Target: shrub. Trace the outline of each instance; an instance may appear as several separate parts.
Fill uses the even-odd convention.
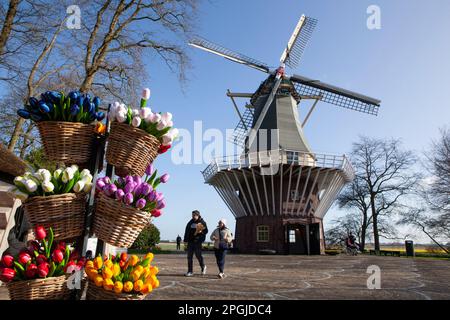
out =
[[[153,248],[156,244],[160,242],[160,232],[158,228],[152,224],[147,227],[143,229],[143,230],[135,241],[131,247],[133,249],[145,250],[149,250]]]

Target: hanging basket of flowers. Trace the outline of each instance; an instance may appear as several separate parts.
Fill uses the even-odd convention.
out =
[[[109,119],[111,122],[111,126],[106,154],[106,159],[108,163],[114,166],[116,175],[125,176],[128,174],[142,176],[147,166],[154,161],[158,154],[165,152],[170,148],[172,142],[178,134],[178,130],[173,127],[172,116],[169,112],[161,114],[152,112],[151,108],[145,107],[150,96],[150,89],[144,89],[140,105],[140,109],[133,109],[117,102],[110,106]]]
[[[32,226],[41,225],[45,227],[52,226],[54,233],[54,237],[59,240],[64,239],[71,239],[82,235],[84,228],[84,221],[86,206],[86,196],[92,186],[92,176],[87,168],[80,172],[77,166],[73,165],[64,169],[58,169],[53,172],[44,169],[40,169],[34,173],[27,172],[22,176],[16,177],[14,181],[16,188],[12,192],[13,196],[22,200],[24,211],[28,220]]]
[[[36,239],[29,242],[28,247],[20,252],[16,258],[8,254],[4,254],[0,262],[0,281],[5,282],[11,300],[57,300],[68,299],[70,296],[70,291],[67,285],[69,273],[80,271],[84,266],[85,262],[84,258],[79,259],[76,253],[72,251],[68,245],[64,243],[54,243],[54,237],[52,228],[49,229],[49,234],[42,226],[38,226],[35,230]]]
[[[122,253],[119,257],[111,257],[103,261],[101,257],[97,257],[92,261],[87,261],[85,271],[89,279],[88,289],[86,295],[86,300],[143,300],[155,289],[159,287],[159,280],[157,279],[158,269],[156,266],[152,266],[153,254],[149,253],[142,259],[135,255],[128,257],[126,253]]]
[[[41,95],[41,100],[33,97],[29,99],[29,103],[25,105],[25,109],[18,110],[19,116],[36,122],[47,159],[53,161],[60,163],[74,163],[84,167],[87,165],[91,156],[91,152],[94,136],[95,120],[100,121],[104,118],[105,114],[99,111],[100,100],[97,96],[91,100],[90,94],[82,94],[77,91],[72,91],[66,97],[63,92],[47,91]]]
[[[107,177],[101,178],[97,180],[96,189],[97,193],[96,204],[93,227],[93,232],[98,238],[111,245],[124,248],[129,248],[134,242],[145,227],[150,224],[153,217],[160,217],[161,211],[165,206],[164,195],[155,190],[159,183],[163,183],[167,182],[169,176],[166,174],[156,178],[157,170],[153,172],[148,169],[149,173],[144,180],[138,176],[127,176],[124,178],[119,178],[113,182]]]

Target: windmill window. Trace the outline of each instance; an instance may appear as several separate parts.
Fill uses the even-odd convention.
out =
[[[261,226],[257,226],[257,242],[268,242],[269,240],[269,227],[266,225],[259,225]]]

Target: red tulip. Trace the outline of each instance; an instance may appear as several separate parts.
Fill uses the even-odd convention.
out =
[[[15,276],[15,270],[10,268],[3,268],[0,273],[0,280],[3,282],[8,282],[13,280]]]
[[[31,255],[26,252],[21,252],[19,255],[18,261],[23,265],[26,265],[31,259]]]
[[[128,257],[126,252],[122,252],[120,258],[121,261],[127,261]]]
[[[56,247],[58,249],[62,251],[63,253],[66,249],[66,243],[62,241],[60,241]]]
[[[38,267],[34,264],[33,263],[28,265],[25,272],[27,277],[28,278],[30,279],[35,278],[38,270]]]
[[[4,266],[7,267],[12,267],[13,265],[14,260],[13,256],[12,256],[8,254],[7,254],[3,256],[1,260]]]
[[[162,214],[161,210],[157,209],[155,209],[151,211],[151,215],[156,218],[160,216]]]
[[[77,262],[77,265],[80,267],[84,267],[86,263],[86,261],[87,261],[85,257],[82,258]]]
[[[36,258],[36,262],[38,265],[43,263],[47,262],[47,258],[42,254],[38,255]]]
[[[59,249],[55,249],[52,254],[52,260],[56,263],[61,263],[64,258],[63,252]]]
[[[35,229],[35,235],[37,240],[42,240],[46,238],[47,234],[45,228],[42,226],[37,226]]]
[[[41,263],[43,264],[39,264],[37,267],[39,277],[44,278],[48,275],[49,271],[49,264],[47,263]]]
[[[69,269],[69,272],[73,271],[76,266],[75,262],[73,261],[69,261],[64,268],[64,272],[66,273],[68,272],[67,270]]]
[[[119,263],[120,268],[122,268],[123,269],[126,264],[126,261],[120,260]]]

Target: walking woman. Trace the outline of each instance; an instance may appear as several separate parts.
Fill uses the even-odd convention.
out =
[[[230,247],[230,245],[233,239],[231,231],[226,227],[226,221],[223,217],[219,222],[217,227],[212,233],[210,238],[214,243],[215,255],[219,271],[218,277],[222,279],[224,276],[225,257],[227,251]]]

